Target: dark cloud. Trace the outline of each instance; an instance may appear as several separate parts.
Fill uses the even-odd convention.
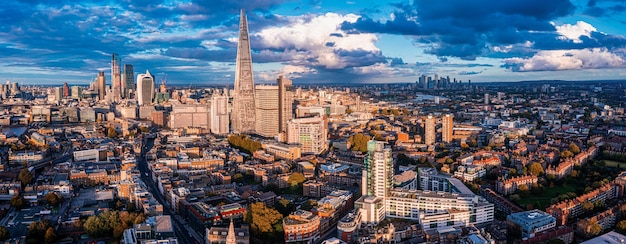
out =
[[[405,65],[408,64],[404,62],[402,58],[391,58],[390,61],[390,65],[392,66]]]
[[[394,4],[399,9],[394,13],[395,19],[384,22],[374,21],[366,16],[362,17],[354,23],[343,22],[342,29],[353,32],[364,32],[385,33],[417,36],[417,41],[433,45],[427,52],[438,56],[446,56],[457,57],[468,60],[474,60],[477,56],[487,55],[489,45],[505,45],[523,43],[531,33],[552,32],[556,29],[549,23],[553,19],[571,14],[576,8],[567,0],[544,1],[540,0],[522,0],[502,1],[480,0],[475,1],[455,0],[432,1],[428,0],[415,0],[413,4]]]
[[[482,73],[482,71],[462,71],[457,74],[459,75],[474,75]]]
[[[385,63],[387,62],[386,58],[381,53],[377,52],[373,52],[359,49],[360,50],[347,50],[339,49],[334,51],[346,65],[347,68],[354,67],[360,67],[373,65],[379,63]]]

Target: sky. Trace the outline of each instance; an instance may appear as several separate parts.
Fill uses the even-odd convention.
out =
[[[0,2],[0,81],[8,80],[28,84],[89,84],[99,72],[104,70],[110,83],[111,52],[119,54],[123,64],[134,64],[135,76],[148,70],[156,76],[157,83],[167,78],[167,84],[233,84],[240,9],[245,9],[248,19],[256,83],[271,83],[280,75],[285,75],[297,84],[337,84],[413,82],[421,75],[437,75],[475,82],[537,80],[589,80],[624,79],[626,75],[626,7],[624,0],[421,0],[386,1],[372,0],[305,0],[301,1],[285,0],[123,0],[119,1],[97,0],[12,0]]]

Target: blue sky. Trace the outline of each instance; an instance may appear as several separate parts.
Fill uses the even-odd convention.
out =
[[[248,16],[256,83],[266,83],[274,80],[281,73],[301,84],[410,82],[423,74],[455,77],[464,81],[510,81],[552,79],[574,80],[623,79],[626,75],[626,6],[623,0],[469,0],[341,1],[307,0],[301,1],[279,0],[189,0],[185,1],[131,0],[117,1],[97,0],[81,1],[59,0],[14,0],[0,2],[0,79],[30,84],[88,84],[101,69],[110,75],[110,53],[119,53],[123,63],[134,64],[136,74],[149,69],[160,80],[167,75],[169,84],[233,84],[239,9],[244,8]]]

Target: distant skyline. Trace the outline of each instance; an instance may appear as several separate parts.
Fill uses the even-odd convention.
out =
[[[110,1],[68,1],[18,0],[0,2],[0,82],[13,81],[25,84],[87,84],[95,79],[99,71],[105,71],[107,82],[110,86],[111,53],[119,54],[122,64],[134,64],[135,76],[149,69],[158,83],[167,75],[169,84],[233,84],[238,31],[239,9],[245,9],[248,16],[255,84],[274,82],[282,73],[296,84],[413,82],[422,74],[448,76],[471,82],[538,80],[597,80],[626,79],[626,7],[619,0],[523,0],[501,1],[492,0],[336,1],[309,0],[301,1],[275,0],[206,0],[172,1],[126,0],[121,3]]]

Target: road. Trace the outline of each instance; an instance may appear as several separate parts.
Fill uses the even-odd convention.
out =
[[[173,213],[168,202],[165,201],[163,196],[158,189],[158,188],[152,179],[145,175],[151,175],[145,157],[146,153],[154,146],[154,139],[144,139],[144,145],[142,149],[140,157],[137,160],[138,167],[141,173],[141,178],[149,189],[147,189],[163,207],[165,215],[170,215],[171,217],[176,236],[178,237],[179,242],[191,244],[198,243],[204,243],[203,238],[190,228],[184,220],[179,216]]]

